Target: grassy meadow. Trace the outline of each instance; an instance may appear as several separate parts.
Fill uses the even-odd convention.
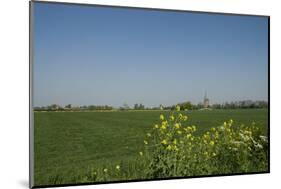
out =
[[[94,181],[95,175],[101,171],[108,172],[104,177],[104,181],[117,179],[115,180],[145,179],[142,171],[147,165],[146,161],[140,160],[139,152],[144,151],[144,139],[155,123],[159,122],[159,116],[162,112],[163,116],[168,116],[169,111],[114,111],[102,112],[34,112],[35,121],[34,123],[35,135],[35,185],[63,184],[89,182]],[[268,119],[268,113],[266,109],[237,109],[233,110],[215,110],[195,111],[181,112],[189,117],[186,125],[197,125],[197,130],[196,135],[200,135],[213,127],[221,126],[225,121],[232,119],[237,126],[242,124],[249,125],[255,122],[255,125],[260,128],[264,135],[267,135]],[[122,177],[112,169],[120,169],[116,165],[120,166],[122,171]]]

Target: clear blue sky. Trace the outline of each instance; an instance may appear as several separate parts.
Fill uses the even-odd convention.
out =
[[[95,105],[107,104],[117,107],[126,103],[131,106],[135,103],[142,103],[147,106],[169,105],[185,101],[196,103],[203,101],[204,91],[206,90],[211,103],[218,103],[248,99],[255,100],[267,100],[268,86],[268,53],[267,49],[268,39],[268,22],[266,17],[234,16],[195,13],[116,8],[102,7],[93,7],[53,4],[35,3],[34,16],[34,105],[39,106],[52,104]]]

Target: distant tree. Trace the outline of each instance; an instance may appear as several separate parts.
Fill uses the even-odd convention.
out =
[[[70,109],[71,109],[72,105],[70,104],[69,104],[64,107]]]
[[[134,109],[136,110],[140,109],[139,108],[138,104],[134,104]]]
[[[205,107],[204,106],[203,103],[198,103],[197,105],[197,109],[201,109]]]
[[[125,110],[129,110],[130,108],[128,104],[126,102],[125,104],[124,102],[123,107]]]
[[[180,106],[181,110],[189,110],[193,109],[193,104],[192,106],[191,102],[188,101],[183,103],[177,104]]]
[[[139,104],[135,103],[137,104],[134,104],[134,109],[137,110],[144,110],[145,108],[146,107],[142,104],[141,103]]]
[[[49,106],[48,109],[50,111],[54,110],[58,110],[59,109],[59,105],[55,104],[53,104]]]
[[[44,109],[41,107],[34,107],[34,109],[33,107],[34,111],[42,111]]]
[[[212,108],[217,109],[221,109],[222,108],[221,104],[214,104],[213,103]]]
[[[266,101],[256,101],[248,100],[244,100],[242,101],[226,102],[222,104],[214,104],[212,107],[216,109],[235,109],[240,108],[244,109],[253,108],[268,108],[268,102]]]
[[[139,108],[140,110],[144,110],[145,108],[146,107],[142,104],[139,104]]]

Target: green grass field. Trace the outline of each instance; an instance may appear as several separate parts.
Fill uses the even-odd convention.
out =
[[[159,120],[160,111],[118,111],[114,112],[34,112],[35,121],[34,125],[35,131],[35,185],[46,185],[53,184],[54,177],[66,178],[62,181],[66,183],[71,183],[75,182],[75,177],[80,174],[84,174],[86,170],[90,167],[104,168],[108,165],[122,164],[122,162],[135,161],[143,147],[143,140],[147,132],[151,130],[153,124]],[[268,112],[264,109],[245,109],[243,110],[223,110],[197,111],[183,112],[189,116],[188,124],[198,126],[198,133],[203,132],[212,127],[221,125],[225,120],[233,119],[236,124],[242,124],[249,125],[254,121],[266,134],[268,123]],[[168,112],[163,113],[168,115]]]

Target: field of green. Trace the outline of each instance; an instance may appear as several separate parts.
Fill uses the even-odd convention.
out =
[[[128,161],[136,161],[139,155],[139,152],[143,150],[143,143],[146,133],[150,131],[154,123],[158,122],[160,113],[166,115],[170,112],[162,111],[114,111],[110,112],[34,112],[35,122],[34,121],[35,136],[35,185],[48,185],[56,183],[73,183],[77,182],[77,175],[83,175],[87,170],[95,168],[104,170],[103,169],[113,165],[120,165],[124,167]],[[182,112],[189,117],[188,125],[196,125],[199,134],[213,127],[219,126],[226,120],[233,119],[235,124],[242,124],[249,125],[253,122],[264,131],[266,136],[268,124],[268,113],[266,109],[245,109],[241,110],[213,110]],[[137,172],[129,173],[127,179],[142,177]]]

